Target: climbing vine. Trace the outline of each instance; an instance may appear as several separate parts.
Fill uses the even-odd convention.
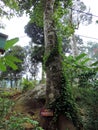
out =
[[[63,61],[62,64],[62,71],[61,84],[60,82],[61,86],[60,96],[55,99],[56,100],[52,102],[49,107],[51,109],[54,111],[54,116],[53,120],[56,121],[57,121],[58,117],[61,115],[65,115],[65,117],[68,117],[73,123],[77,128],[81,126],[79,125],[82,125],[82,122],[79,116],[78,108],[77,107],[77,103],[76,105],[75,100],[71,92],[71,88],[70,79],[69,81],[67,74],[66,76],[66,72],[64,68],[65,66]],[[64,57],[65,56],[61,57],[64,58]]]
[[[82,125],[81,119],[80,119],[78,111],[77,104],[76,105],[75,100],[71,92],[71,85],[70,80],[66,73],[66,68],[65,70],[66,63],[63,62],[67,60],[64,60],[64,58],[67,58],[63,55],[62,50],[61,38],[58,38],[58,43],[56,47],[52,49],[52,50],[49,54],[45,55],[44,59],[44,63],[46,67],[47,67],[49,63],[53,61],[54,56],[59,55],[60,55],[60,56],[62,60],[62,70],[61,74],[62,76],[60,80],[61,80],[60,84],[61,88],[60,89],[60,93],[59,97],[56,98],[54,102],[53,100],[53,102],[49,104],[49,108],[53,110],[54,112],[54,116],[53,120],[56,121],[57,121],[58,117],[61,115],[65,115],[65,117],[68,117],[74,124],[77,128],[81,126],[79,125]]]

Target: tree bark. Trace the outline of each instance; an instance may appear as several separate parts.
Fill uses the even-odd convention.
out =
[[[71,43],[72,53],[74,57],[78,55],[78,50],[76,41],[75,36],[73,33],[71,40]]]
[[[45,6],[44,17],[44,31],[45,47],[45,55],[46,59],[45,63],[46,73],[46,107],[48,107],[48,106],[51,102],[55,101],[56,98],[60,95],[61,79],[62,68],[61,65],[61,57],[58,50],[58,42],[55,30],[54,23],[53,19],[54,7],[55,0],[46,0]],[[45,117],[46,123],[47,124],[44,129],[47,130],[56,130],[56,128],[54,124],[52,124],[52,119],[51,117],[47,117],[46,119]]]
[[[61,71],[62,73],[61,68],[62,68],[61,65],[61,57],[58,51],[58,43],[55,31],[53,17],[54,6],[55,0],[46,0],[46,3],[44,15],[44,29],[45,45],[45,53],[47,57],[46,64],[45,63],[46,67],[46,80],[47,78],[46,85],[46,97],[47,95],[46,100],[46,104],[48,104],[52,102],[59,94],[60,87]]]
[[[71,40],[71,44],[72,54],[74,57],[78,55],[78,51],[77,44],[75,37],[75,34],[72,34]],[[70,24],[73,25],[73,16],[72,12],[73,10],[71,8],[70,13]]]

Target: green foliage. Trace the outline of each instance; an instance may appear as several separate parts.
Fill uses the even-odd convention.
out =
[[[5,59],[1,57],[0,60],[0,70],[2,71],[6,71]]]
[[[78,126],[82,124],[80,119],[79,116],[78,109],[73,96],[71,90],[70,82],[68,81],[67,76],[65,78],[65,74],[63,78],[62,76],[62,84],[60,96],[54,101],[56,102],[54,102],[49,106],[52,106],[52,108],[54,111],[55,116],[54,119],[55,120],[60,116],[58,115],[62,115],[61,114],[66,116],[67,117],[71,120],[72,120],[72,121],[76,127],[80,127]]]
[[[71,34],[75,33],[74,32],[74,27],[67,18],[65,21],[64,19],[62,23],[61,18],[62,20],[65,15],[68,15],[69,12],[68,9],[66,9],[63,5],[62,7],[62,3],[59,3],[58,6],[58,8],[56,8],[54,13],[53,18],[54,19],[57,32],[57,35],[58,33],[59,37],[62,36],[60,37],[65,36],[68,38]]]
[[[13,46],[10,50],[6,51],[4,57],[1,57],[1,59],[3,58],[2,62],[3,60],[2,64],[4,64],[3,68],[4,67],[5,67],[5,71],[1,72],[0,76],[1,80],[6,79],[6,83],[8,81],[10,81],[10,86],[13,87],[13,82],[16,88],[17,86],[19,82],[18,82],[22,77],[22,76],[24,69],[24,60],[25,56],[24,52],[24,48],[20,46]]]
[[[69,57],[63,56],[64,60],[63,65],[62,76],[62,80],[61,84],[62,84],[61,88],[60,95],[51,105],[50,103],[50,108],[54,110],[55,117],[53,118],[57,119],[57,117],[61,114],[65,115],[73,121],[74,125],[78,127],[80,125],[82,125],[82,120],[79,115],[80,115],[80,111],[78,111],[79,109],[77,104],[75,100],[81,97],[81,99],[85,101],[89,96],[86,96],[87,93],[90,93],[89,89],[84,91],[82,88],[81,93],[79,92],[81,91],[76,92],[76,96],[75,93],[73,91],[77,85],[77,87],[79,86],[84,87],[84,84],[86,88],[94,88],[95,84],[96,84],[94,79],[95,79],[96,72],[95,71],[96,66],[93,67],[95,67],[94,69],[87,66],[87,64],[91,59],[86,56],[88,55],[84,54],[80,54],[80,55],[75,58],[76,57],[68,56]],[[82,74],[86,76],[85,77],[81,78]],[[82,78],[83,80],[81,83]],[[49,57],[50,56],[46,57],[49,58]],[[84,95],[85,92],[85,97]],[[90,102],[91,98],[89,101]],[[94,65],[96,65],[95,63]],[[78,81],[75,81],[76,80]]]
[[[98,113],[97,111],[98,107],[97,103],[98,93],[98,87],[97,71],[98,73],[97,66],[97,62],[96,62],[92,64],[92,63],[88,65],[89,61],[91,61],[91,59],[86,56],[88,55],[82,54],[81,54],[75,58],[71,56],[67,57],[65,57],[64,62],[64,71],[67,76],[67,81],[71,87],[70,86],[72,94],[77,104],[78,108],[79,110],[80,108],[80,115],[82,110],[83,111],[82,116],[83,123],[85,130],[97,130],[98,128],[98,124],[97,126],[98,120]]]
[[[68,78],[72,84],[73,80],[73,79],[78,77],[78,73],[79,75],[83,70],[87,70],[90,68],[86,67],[86,65],[88,61],[87,59],[87,62],[85,62],[84,61],[86,61],[87,58],[85,54],[80,54],[80,55],[76,57],[76,58],[72,56],[67,56],[69,57],[64,56],[64,68],[66,75],[67,73]],[[83,65],[83,61],[85,63]]]
[[[23,88],[23,92],[28,91],[26,90],[33,89],[35,87],[36,83],[35,79],[34,81],[31,81],[27,79],[23,78],[22,84]]]
[[[11,102],[10,100],[6,98],[1,98],[0,96],[0,123],[1,121],[2,122],[4,117],[8,114],[10,107],[11,105],[12,107],[13,102],[12,104],[12,100]],[[1,123],[0,124],[1,126]]]
[[[16,64],[14,63],[21,62],[18,58],[10,55],[5,56],[7,55],[4,55],[0,57],[0,70],[2,71],[6,71],[7,66],[9,66],[16,70],[17,68]],[[14,38],[14,39],[9,40],[6,42],[5,49],[6,50],[10,49],[16,42],[18,42],[19,39],[18,38]]]
[[[13,93],[9,91],[5,91],[1,93],[0,96],[3,98],[11,97],[13,94]]]
[[[89,118],[87,126],[88,130],[97,130],[98,128],[98,110],[97,112],[98,108],[98,104],[97,106],[98,102],[98,91],[93,91],[91,95],[90,94],[91,98],[91,102],[92,100],[91,104],[91,108],[88,114],[89,114]],[[97,81],[97,85],[98,87],[98,83]]]
[[[10,18],[16,14],[16,15],[20,14],[19,5],[18,7],[18,2],[15,0],[8,0],[10,1],[5,0],[1,0],[0,3],[1,1],[1,5],[4,5],[2,6],[4,7],[0,6],[0,16],[7,16],[5,17]]]
[[[12,60],[10,56],[3,56],[5,57],[1,57],[0,62],[0,70],[2,71],[6,71],[7,68],[5,67],[9,66],[13,69],[16,70],[18,68],[15,63],[18,62],[22,62],[15,57],[17,60],[16,61]],[[14,57],[13,56],[13,58],[14,58]]]
[[[5,45],[4,49],[7,50],[11,48],[12,46],[13,48],[13,45],[19,41],[19,38],[13,38],[15,39],[8,40]]]
[[[79,87],[88,87],[86,88],[91,87],[93,87],[93,83],[96,73],[93,69],[85,72],[81,72],[78,76],[79,76]]]
[[[88,58],[86,54],[83,53],[78,56],[74,58],[75,57],[69,56],[64,58],[64,64],[65,68],[64,66],[65,73],[69,76],[67,76],[70,81],[71,85],[75,84],[79,86],[80,87],[93,87],[93,82],[96,77],[97,69],[97,64],[96,62],[92,64],[92,63],[88,65],[88,64],[91,60],[92,59]]]
[[[0,96],[2,99],[6,99],[9,98],[7,99],[12,98],[16,95],[22,93],[20,91],[15,88],[16,89],[12,88],[14,89],[9,88],[11,89],[7,88],[4,88],[0,89]]]
[[[79,87],[81,88],[76,87],[72,88],[73,92],[73,93],[75,96],[76,101],[78,105],[78,107],[81,111],[81,115],[83,119],[83,123],[84,127],[85,130],[97,130],[98,128],[98,110],[97,112],[98,108],[98,80],[94,80],[93,82],[92,80],[93,86],[88,88],[83,88]]]
[[[85,57],[86,55],[87,54],[84,53],[80,54],[80,55],[76,57],[77,62],[78,61]]]
[[[24,52],[24,48],[20,46],[14,46],[9,50],[11,51],[7,51],[9,52],[5,54],[7,55],[5,55],[9,61],[16,62],[17,69],[18,70],[14,71],[14,73],[19,72],[21,72],[23,69],[23,64],[25,56]],[[10,66],[9,66],[10,68],[12,67]],[[12,59],[11,60],[11,58],[12,58]]]
[[[8,6],[12,9],[17,9],[18,6],[16,1],[14,0],[5,1],[7,0],[0,0],[4,2],[6,6]]]
[[[93,63],[92,62],[91,67],[93,66],[97,66],[98,65],[98,61],[97,61]]]
[[[21,114],[16,114],[12,116],[8,119],[10,120],[7,120],[5,124],[7,129],[8,130],[25,130],[25,123],[27,123],[31,124],[33,128],[31,129],[38,130],[43,130],[39,125],[39,123],[38,122],[34,120],[29,117],[27,117]]]
[[[42,27],[43,27],[43,15],[44,9],[44,5],[42,1],[43,0],[40,0],[37,4],[37,6],[35,6],[30,16],[30,20],[31,18],[30,23],[36,23],[37,26]]]
[[[12,56],[5,56],[5,61],[7,62],[5,62],[7,66],[11,67],[14,71],[15,70],[18,69],[17,65],[13,62],[22,62],[15,57],[14,61],[12,58],[11,60]],[[13,58],[14,58],[14,57],[13,56]]]
[[[9,130],[25,130],[25,123],[27,123],[31,124],[33,128],[31,129],[38,130],[43,130],[39,125],[39,123],[31,118],[22,114],[14,112],[11,111],[11,107],[13,107],[13,102],[11,100],[4,98],[0,98],[0,129]]]
[[[49,64],[53,61],[55,57],[59,55],[59,50],[60,52],[59,48],[59,44],[57,43],[55,47],[52,49],[51,50],[51,51],[47,53],[47,51],[44,55],[43,59],[44,65],[43,63],[43,67],[46,71],[46,66],[47,68]]]
[[[39,48],[39,46],[35,46],[32,50],[31,55],[30,53],[32,65],[35,60],[36,63],[40,63],[41,62],[42,64],[43,61],[44,49],[45,51],[44,46],[40,46]]]

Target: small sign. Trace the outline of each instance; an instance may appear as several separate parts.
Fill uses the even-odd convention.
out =
[[[52,117],[53,115],[53,111],[49,109],[43,109],[45,108],[41,109],[40,114],[41,116],[46,117]]]

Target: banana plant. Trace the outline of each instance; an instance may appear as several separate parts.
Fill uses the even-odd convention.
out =
[[[16,64],[17,62],[21,62],[21,60],[16,57],[9,54],[7,55],[3,54],[5,55],[0,55],[0,71],[6,71],[7,70],[7,66],[9,66],[13,69],[15,70],[18,69],[18,68]],[[13,45],[15,45],[19,40],[19,38],[14,38],[10,40],[7,40],[5,45],[4,50],[7,51],[13,47]],[[6,52],[5,51],[5,53],[6,53]]]
[[[95,76],[97,72],[98,74],[98,61],[97,61],[93,63],[92,64],[92,59],[87,56],[87,54],[83,53],[81,54],[76,57],[71,56],[65,57],[64,61],[63,65],[64,63],[64,71],[69,79],[71,79],[72,82],[72,79],[76,78],[82,75],[86,75],[90,74],[89,77],[92,73],[93,76],[95,73]]]

